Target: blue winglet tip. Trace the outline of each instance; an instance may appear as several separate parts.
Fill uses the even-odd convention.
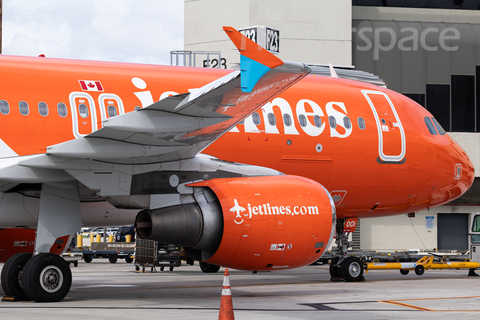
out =
[[[245,56],[241,55],[240,58],[241,80],[241,87],[242,91],[247,93],[251,92],[256,84],[267,72],[272,69],[256,61]]]

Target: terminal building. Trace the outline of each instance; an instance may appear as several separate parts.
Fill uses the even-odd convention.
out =
[[[329,1],[307,0],[294,1],[280,0],[185,0],[185,52],[196,52],[194,57],[185,55],[182,64],[227,68],[231,68],[239,62],[239,56],[228,38],[220,29],[225,25],[240,29],[255,26],[266,26],[278,31],[279,39],[274,43],[279,49],[278,56],[282,59],[308,63],[349,67],[372,73],[382,78],[389,88],[410,97],[431,112],[446,130],[466,151],[474,164],[476,175],[474,184],[468,192],[453,203],[409,216],[405,215],[377,218],[362,219],[353,237],[355,249],[370,250],[391,250],[414,249],[466,250],[468,246],[468,217],[471,212],[480,212],[480,0],[343,0]]]

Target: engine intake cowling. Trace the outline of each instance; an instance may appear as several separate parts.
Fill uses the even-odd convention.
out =
[[[144,210],[139,213],[136,220],[137,232],[140,237],[182,246],[197,259],[213,264],[239,269],[256,270],[288,269],[307,265],[317,260],[325,251],[334,235],[335,219],[335,209],[333,201],[326,189],[312,180],[300,177],[284,175],[280,176],[214,179],[191,184],[195,188],[194,201],[188,204],[154,210]]]

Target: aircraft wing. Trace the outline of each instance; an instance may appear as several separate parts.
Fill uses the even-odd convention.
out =
[[[309,67],[300,63],[283,61],[251,41],[231,27],[224,27],[225,31],[239,50],[241,55],[241,70],[234,71],[188,94],[182,94],[166,98],[140,110],[111,118],[103,123],[103,128],[84,137],[48,147],[46,154],[61,157],[90,159],[106,161],[113,163],[136,164],[177,160],[191,158],[273,98],[306,76],[310,71]]]

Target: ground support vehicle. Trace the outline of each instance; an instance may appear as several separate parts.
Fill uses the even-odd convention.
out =
[[[179,267],[181,264],[181,260],[180,247],[170,244],[160,243],[156,241],[142,239],[136,238],[135,257],[135,268],[138,272],[141,268],[144,273],[146,268],[150,268],[152,272],[156,272],[156,267],[159,267],[161,272],[167,267],[171,271],[173,271],[174,267]]]
[[[93,258],[108,258],[110,263],[116,263],[119,258],[124,259],[128,263],[132,263],[134,259],[133,257],[135,253],[135,243],[131,242],[124,243],[106,242],[95,242],[88,248],[81,248],[80,252],[82,253],[84,262],[90,263]]]
[[[413,269],[417,275],[423,275],[425,270],[436,269],[453,269],[457,270],[462,269],[468,269],[471,271],[469,275],[474,275],[472,271],[480,267],[479,262],[473,262],[468,258],[466,258],[462,261],[450,261],[448,255],[437,254],[427,255],[414,262],[381,262],[377,259],[374,259],[373,262],[368,262],[364,264],[365,272],[372,270],[383,270],[390,269],[388,270],[399,269],[401,274],[406,275]]]

